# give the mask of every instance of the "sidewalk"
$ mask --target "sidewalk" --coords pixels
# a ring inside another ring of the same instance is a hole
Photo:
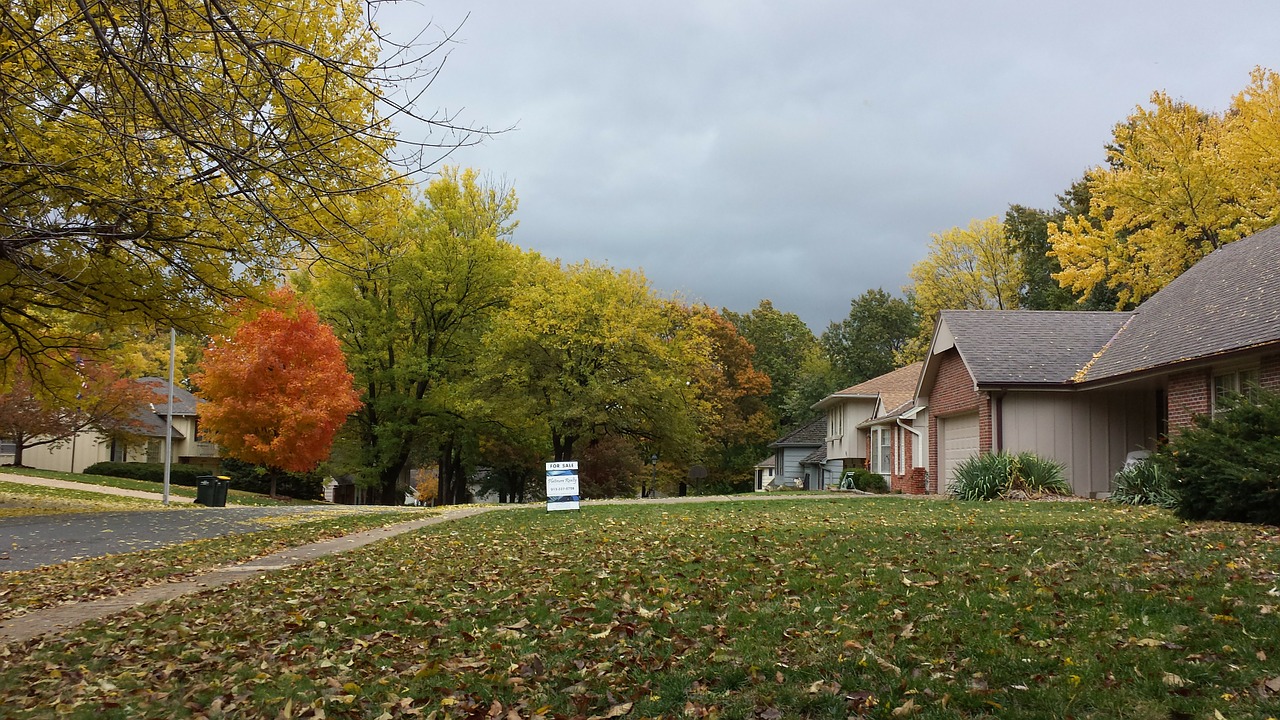
[[[118,488],[107,486],[23,475],[0,469],[0,481],[10,482],[21,484],[73,490],[159,501],[164,499],[162,493],[158,493]],[[170,492],[170,503],[193,503],[195,498],[179,496]]]
[[[242,563],[212,570],[181,581],[144,587],[112,597],[63,605],[36,611],[0,622],[0,643],[20,643],[45,634],[63,632],[86,622],[99,619],[147,603],[167,600],[258,577],[267,572],[282,569],[318,558],[362,547],[386,539],[432,525],[500,509],[498,506],[464,508],[429,517],[292,548]]]

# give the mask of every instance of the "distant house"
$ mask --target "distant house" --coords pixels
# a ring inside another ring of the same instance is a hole
[[[24,451],[24,464],[33,468],[69,472],[79,472],[96,462],[164,462],[168,382],[162,378],[146,377],[137,381],[150,387],[162,401],[147,404],[138,408],[134,416],[137,426],[132,432],[138,439],[125,442],[97,431],[82,432],[63,442],[30,448]],[[184,388],[175,384],[172,437],[174,461],[178,463],[208,465],[215,468],[219,459],[219,447],[215,444],[199,440],[198,407],[201,401]]]
[[[757,464],[753,468],[753,475],[754,489],[757,491],[763,491],[774,480],[776,473],[777,455],[771,455]]]
[[[914,398],[923,364],[916,362],[832,394],[815,404],[814,409],[823,411],[826,423],[825,458],[838,467],[838,472],[854,468],[865,468],[884,475],[892,490],[904,492],[924,492],[927,437],[925,407],[915,403]]]
[[[775,450],[775,459],[773,483],[777,485],[787,484],[809,490],[821,490],[835,485],[839,478],[839,464],[828,460],[826,452],[826,418],[818,417],[772,443],[768,446]]]
[[[1272,228],[1216,249],[1132,312],[942,311],[916,393],[918,404],[928,406],[928,492],[946,492],[960,461],[987,451],[1030,451],[1062,462],[1075,494],[1096,497],[1108,495],[1113,477],[1130,453],[1152,451],[1165,436],[1189,425],[1194,416],[1212,413],[1225,395],[1265,388],[1280,390],[1280,228]]]

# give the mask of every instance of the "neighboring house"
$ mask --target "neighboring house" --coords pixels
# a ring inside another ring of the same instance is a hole
[[[815,404],[812,408],[824,411],[826,423],[825,459],[838,467],[836,478],[844,469],[865,468],[884,475],[893,491],[924,492],[925,473],[926,415],[923,404],[917,406],[914,399],[923,363],[916,362],[832,394]]]
[[[838,462],[828,460],[826,454],[826,418],[820,416],[769,445],[776,450],[773,483],[777,485],[790,484],[804,489],[821,490],[836,484],[840,474],[840,466]]]
[[[926,493],[927,473],[927,416],[926,408],[912,399],[859,425],[858,429],[866,434],[866,453],[870,463],[869,469],[884,476],[892,492],[919,494]]]
[[[82,432],[63,442],[29,448],[24,451],[24,464],[33,468],[69,472],[80,472],[96,462],[164,462],[168,382],[162,378],[146,377],[136,381],[150,386],[161,400],[139,407],[134,417],[138,425],[132,432],[136,439],[127,443],[95,431]],[[174,459],[178,463],[210,465],[216,467],[219,457],[219,449],[215,444],[198,440],[198,406],[201,401],[184,388],[175,385],[172,438]]]
[[[1257,387],[1280,389],[1280,228],[1272,228],[1215,250],[1132,312],[1012,311],[942,311],[917,390],[917,402],[929,406],[928,492],[944,492],[954,478],[955,465],[974,454],[990,451],[1029,451],[1062,462],[1075,494],[1098,498],[1110,493],[1112,479],[1131,452],[1153,450],[1167,434],[1188,426],[1195,415],[1212,413],[1224,394],[1246,392]]]
[[[771,484],[776,474],[777,455],[772,455],[753,466],[753,474],[754,490],[761,491],[765,490],[767,486]]]

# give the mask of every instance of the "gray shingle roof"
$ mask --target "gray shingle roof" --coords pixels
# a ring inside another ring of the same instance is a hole
[[[1130,317],[1129,313],[1100,311],[1043,311],[943,310],[940,319],[955,338],[956,346],[978,385],[998,385],[1003,383],[1050,384],[1071,383],[1074,377],[1116,333]]]
[[[154,391],[156,399],[152,401],[154,411],[163,417],[167,411],[168,380],[156,377],[144,377],[138,379],[138,382],[146,385]],[[174,384],[174,417],[197,415],[198,399],[191,393],[180,385]]]
[[[825,445],[826,439],[827,421],[825,417],[820,416],[770,444],[770,447],[797,447]]]
[[[1097,380],[1280,341],[1280,225],[1228,244],[1209,254],[1146,301],[1136,310],[1128,324],[1088,370],[1084,380]]]
[[[827,449],[825,443],[824,445],[815,450],[800,461],[803,464],[818,464],[825,463],[827,456]]]

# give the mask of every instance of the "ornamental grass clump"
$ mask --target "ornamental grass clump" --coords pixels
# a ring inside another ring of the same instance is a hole
[[[1072,490],[1064,478],[1065,467],[1060,463],[1028,452],[1013,454],[1002,451],[998,453],[985,453],[965,460],[956,468],[955,475],[956,479],[951,491],[952,495],[961,500],[1023,499],[1048,495],[1070,495]]]
[[[1177,496],[1172,489],[1172,479],[1168,470],[1160,460],[1148,458],[1122,468],[1114,477],[1110,501],[1130,505],[1151,505],[1171,510],[1177,504]]]

